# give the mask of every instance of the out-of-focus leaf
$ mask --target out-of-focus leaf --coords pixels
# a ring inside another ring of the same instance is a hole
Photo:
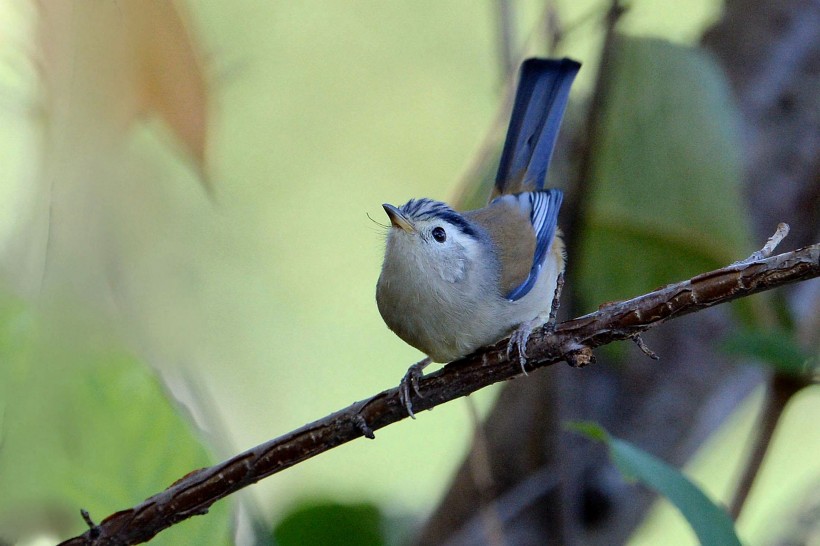
[[[742,355],[764,362],[779,371],[791,375],[802,375],[807,373],[812,365],[812,357],[798,345],[793,334],[780,329],[772,330],[755,329],[738,332],[729,338],[723,345],[724,350],[733,354]],[[815,367],[817,363],[816,356],[814,362]]]
[[[194,43],[175,4],[170,2],[145,2],[138,0],[130,0],[125,3],[135,38],[135,47],[142,76],[139,81],[144,106],[149,113],[153,112],[160,115],[169,125],[180,140],[184,143],[202,172],[205,160],[207,128],[207,93],[206,84]]]
[[[165,121],[190,155],[199,174],[206,172],[204,167],[207,133],[207,87],[200,61],[199,48],[192,38],[175,3],[126,0],[110,3],[68,2],[41,2],[39,43],[44,79],[48,89],[48,121],[60,131],[95,133],[87,128],[88,124],[108,125],[119,140],[140,114],[157,115]],[[74,120],[63,108],[71,109],[86,117]],[[70,125],[60,125],[67,119]]]
[[[14,542],[22,537],[45,533],[65,538],[85,531],[79,508],[86,508],[96,521],[118,510],[127,508],[158,492],[189,471],[212,464],[207,452],[184,418],[170,404],[158,382],[146,368],[104,334],[105,328],[89,328],[75,308],[70,317],[48,318],[11,299],[0,302],[0,467],[0,542]],[[215,505],[208,516],[187,521],[159,535],[152,544],[227,544],[229,540],[228,502]]]
[[[599,148],[593,151],[594,168],[591,188],[588,226],[580,253],[581,269],[579,293],[587,306],[631,297],[649,289],[730,263],[747,253],[747,226],[739,190],[741,175],[740,143],[736,130],[737,115],[725,81],[715,63],[702,51],[657,40],[621,37],[617,43],[614,63],[611,67],[612,85],[605,102]],[[570,249],[570,259],[579,255],[576,250]]]
[[[603,442],[607,447],[613,462],[627,479],[636,480],[664,496],[677,507],[691,526],[703,546],[740,546],[741,543],[735,532],[733,523],[727,512],[712,502],[704,493],[679,471],[630,443],[611,436],[599,424],[586,422],[568,424],[568,428],[582,434],[595,441]]]
[[[344,504],[333,502],[326,502],[302,506],[284,517],[274,531],[275,543],[279,546],[299,546],[311,544],[320,544],[330,546],[383,546],[385,542],[382,531],[382,518],[378,509],[372,504]]]

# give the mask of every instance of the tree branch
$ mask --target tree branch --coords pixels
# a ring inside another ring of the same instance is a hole
[[[148,540],[167,527],[192,516],[206,513],[213,503],[240,489],[328,450],[406,418],[407,414],[398,396],[398,388],[392,388],[254,448],[212,467],[193,471],[163,491],[134,507],[113,514],[81,535],[63,542],[61,546],[137,544]],[[749,263],[737,263],[652,292],[630,300],[602,305],[596,312],[562,323],[551,333],[543,329],[534,331],[527,345],[528,365],[534,369],[565,361],[581,365],[593,362],[591,349],[618,340],[634,339],[637,335],[668,320],[712,306],[788,284],[820,276],[820,243],[794,251]],[[421,411],[470,394],[484,387],[523,374],[517,359],[507,359],[507,339],[493,346],[454,362],[420,379],[420,389],[424,396],[413,400],[414,409]]]

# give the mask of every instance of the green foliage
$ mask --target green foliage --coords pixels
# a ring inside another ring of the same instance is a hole
[[[344,504],[333,502],[319,502],[305,505],[288,514],[279,524],[274,531],[275,545],[280,546],[300,546],[312,544],[330,546],[382,546],[386,543],[382,530],[382,519],[378,508],[371,504]]]
[[[601,427],[595,423],[582,422],[569,424],[568,428],[606,445],[613,462],[627,479],[639,481],[651,489],[663,495],[677,507],[691,526],[703,546],[728,546],[741,544],[735,532],[733,523],[726,511],[716,505],[695,485],[679,471],[630,443],[611,436]]]
[[[588,308],[603,302],[629,298],[643,292],[734,261],[746,251],[748,234],[739,189],[741,174],[740,144],[735,129],[737,114],[720,71],[704,52],[658,40],[620,37],[617,41],[611,77],[612,85],[605,101],[598,149],[593,150],[593,180],[585,181],[591,185],[589,219],[580,255],[581,268],[579,293]]]
[[[730,353],[753,358],[769,365],[778,371],[791,375],[807,375],[818,363],[816,355],[812,360],[812,356],[800,347],[792,333],[782,329],[765,329],[759,328],[740,331],[728,339],[723,345],[724,350]]]
[[[0,304],[0,386],[0,413],[2,417],[0,466],[0,527],[3,541],[45,533],[65,538],[86,530],[78,511],[84,507],[97,522],[114,511],[127,508],[158,492],[192,469],[211,464],[208,453],[183,417],[169,402],[166,394],[147,368],[100,333],[104,327],[92,334],[75,308],[70,317],[56,317],[54,313],[32,310],[15,300]],[[156,537],[155,544],[189,543],[228,544],[227,502],[220,505],[206,518],[194,518]]]

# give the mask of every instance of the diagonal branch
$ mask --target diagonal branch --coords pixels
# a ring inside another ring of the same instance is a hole
[[[206,513],[213,503],[240,489],[328,450],[406,418],[407,414],[398,396],[398,387],[383,392],[249,450],[213,467],[193,471],[166,489],[134,507],[113,514],[81,535],[63,542],[61,546],[137,544],[148,540],[167,527],[192,516]],[[605,304],[596,312],[562,323],[551,333],[543,329],[533,332],[527,346],[530,367],[534,369],[565,361],[577,366],[593,362],[592,349],[618,340],[635,339],[639,334],[668,320],[712,306],[788,284],[820,276],[820,243],[800,249],[757,261],[737,263],[652,292],[627,301]],[[414,409],[425,410],[469,394],[494,383],[511,379],[522,374],[518,360],[507,358],[507,339],[491,347],[452,363],[420,379],[420,389],[424,396],[413,401]]]

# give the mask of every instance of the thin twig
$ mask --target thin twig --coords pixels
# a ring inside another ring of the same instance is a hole
[[[514,8],[510,0],[497,0],[498,6],[499,48],[499,53],[502,77],[505,81],[510,78],[513,73],[515,67],[514,62],[516,37],[515,14]]]
[[[784,223],[779,223],[774,234],[769,238],[762,249],[755,252],[746,259],[735,263],[749,263],[758,260],[767,258],[772,255],[775,249],[784,238],[788,235],[790,228],[788,224]]]
[[[554,56],[556,53],[560,44],[564,37],[564,29],[562,25],[557,6],[555,1],[548,0],[546,3],[543,30],[545,34],[546,50],[550,56]]]
[[[94,534],[97,527],[90,515],[88,511],[84,509],[81,509],[80,512],[82,518],[88,527],[90,532]]]
[[[581,31],[588,25],[593,25],[598,24],[599,20],[608,14],[601,10],[601,6],[592,2],[586,11],[575,19],[561,26],[556,37],[558,41],[555,45],[556,48],[562,40],[574,33]]]
[[[659,360],[659,356],[646,345],[640,334],[636,334],[631,338],[635,343],[638,347],[645,355],[654,360]]]
[[[65,546],[88,545],[131,545],[148,540],[164,529],[189,517],[206,513],[213,503],[251,484],[363,435],[358,416],[366,422],[369,430],[375,431],[408,417],[397,387],[385,391],[243,453],[215,466],[191,472],[164,491],[155,495],[136,506],[112,514],[92,530],[61,544]],[[596,312],[559,324],[553,334],[541,329],[533,331],[526,348],[533,369],[557,363],[567,358],[567,354],[626,339],[680,316],[780,286],[820,276],[820,243],[749,264],[738,264],[696,276],[689,280],[671,285],[631,300],[604,305]],[[470,394],[486,386],[522,375],[517,360],[507,358],[507,339],[453,363],[420,379],[420,387],[426,396],[415,401],[416,411],[422,411]]]

